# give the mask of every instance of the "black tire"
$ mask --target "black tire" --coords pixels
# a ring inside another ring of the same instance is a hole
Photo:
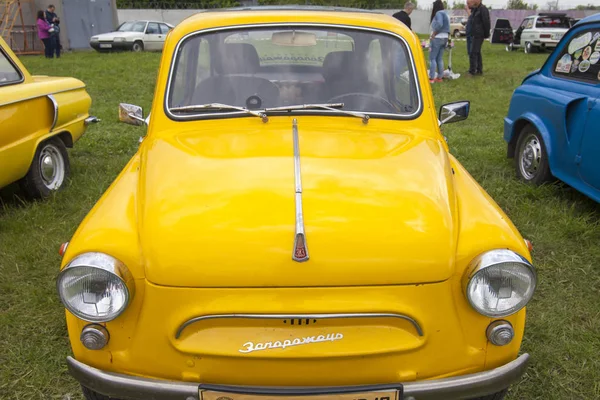
[[[493,394],[476,398],[470,400],[503,400],[505,397],[508,391],[508,389],[504,389],[504,390]]]
[[[526,42],[524,48],[525,53],[529,54],[536,53],[537,51],[537,47],[532,44],[530,43],[532,42]]]
[[[532,125],[528,125],[521,130],[517,143],[514,160],[517,177],[524,182],[536,185],[540,185],[552,180],[552,174],[550,170],[547,153],[543,139],[540,133]]]
[[[458,39],[461,38],[461,35],[459,30],[457,28],[453,33],[454,38]]]
[[[120,400],[115,398],[106,396],[96,392],[84,386],[81,386],[84,397],[87,400]]]
[[[63,188],[70,174],[70,164],[67,151],[64,143],[60,138],[55,137],[42,142],[37,148],[31,165],[25,177],[19,181],[21,188],[29,198],[36,198],[40,199],[47,198],[53,191],[57,191]],[[52,162],[52,168],[54,172],[49,176],[49,172],[48,162]],[[50,161],[47,160],[50,156]],[[46,165],[43,168],[42,164]]]
[[[135,41],[132,47],[132,51],[135,52],[141,52],[144,50],[144,46],[143,42],[139,41]]]

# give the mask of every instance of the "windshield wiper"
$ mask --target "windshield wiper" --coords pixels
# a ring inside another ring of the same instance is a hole
[[[324,104],[306,104],[286,106],[270,108],[265,108],[263,112],[293,111],[295,110],[318,109],[322,109],[334,111],[361,118],[364,124],[367,124],[370,118],[368,114],[363,113],[344,110],[340,109],[344,107],[344,103],[326,103]]]
[[[268,118],[263,110],[252,110],[242,107],[237,106],[218,103],[207,103],[209,104],[198,105],[194,105],[178,107],[171,108],[170,111],[175,112],[190,112],[208,110],[234,110],[246,112],[248,114],[256,116],[262,119],[263,122],[268,122]]]

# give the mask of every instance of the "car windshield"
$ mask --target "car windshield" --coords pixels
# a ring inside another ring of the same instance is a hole
[[[176,119],[212,117],[222,113],[249,114],[233,110],[230,106],[258,110],[312,104],[343,104],[335,110],[318,107],[299,107],[271,112],[313,113],[354,111],[389,117],[407,118],[416,115],[421,105],[410,52],[403,40],[390,34],[350,28],[302,26],[287,26],[283,28],[247,28],[195,34],[185,39],[179,45],[167,92],[167,106],[170,116]],[[205,106],[211,104],[229,105],[221,108]]]
[[[118,30],[120,32],[144,32],[146,24],[146,22],[133,21],[131,22],[126,22],[119,27]]]
[[[566,17],[538,17],[536,24],[536,28],[557,28],[566,29],[570,28],[570,20]]]

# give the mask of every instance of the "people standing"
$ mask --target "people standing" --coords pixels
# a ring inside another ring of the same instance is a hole
[[[403,23],[410,29],[412,29],[411,26],[411,20],[410,15],[414,9],[414,4],[409,1],[404,4],[404,8],[398,12],[394,14],[393,13],[393,17],[397,19]]]
[[[430,53],[429,57],[430,63],[430,68],[429,75],[430,83],[438,82],[442,82],[444,69],[443,57],[448,41],[450,29],[450,18],[444,10],[444,5],[442,0],[436,0],[433,4],[431,19]]]
[[[52,44],[53,49],[56,53],[56,57],[59,58],[61,54],[60,32],[59,23],[60,25],[60,20],[55,12],[55,6],[52,4],[50,4],[45,12],[45,18],[48,23],[54,27],[54,31],[50,34],[50,38],[53,43]]]
[[[467,51],[468,55],[470,55],[471,51],[472,40],[471,31],[471,21],[472,23],[471,15],[471,11],[472,11],[468,4],[468,0],[466,5],[465,3],[465,10],[467,14],[467,22],[465,27]]]
[[[37,22],[36,20],[38,31],[38,35],[39,39],[43,42],[45,50],[45,58],[53,58],[53,46],[52,48],[53,43],[51,39],[51,35],[49,31],[51,28],[50,24],[45,19],[44,11],[40,10],[37,13]]]
[[[471,19],[471,35],[472,37],[471,50],[469,54],[470,67],[468,72],[470,76],[483,75],[483,67],[481,51],[484,40],[490,37],[490,33],[491,25],[489,12],[486,6],[481,3],[481,0],[467,0],[467,4],[471,9],[471,14],[469,18]]]
[[[411,20],[410,15],[414,9],[414,4],[409,1],[404,4],[403,10],[393,14],[393,17],[397,19],[405,25],[411,30]],[[401,49],[397,49],[395,57],[395,67],[394,69],[396,78],[400,77],[406,70],[408,66],[406,60],[406,55]]]

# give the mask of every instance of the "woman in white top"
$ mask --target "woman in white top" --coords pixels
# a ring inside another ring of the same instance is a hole
[[[444,5],[442,0],[436,0],[433,4],[431,19],[430,54],[429,56],[430,64],[429,78],[431,83],[438,82],[442,82],[444,68],[443,59],[444,51],[448,41],[450,29],[450,22],[449,17],[444,10]]]

